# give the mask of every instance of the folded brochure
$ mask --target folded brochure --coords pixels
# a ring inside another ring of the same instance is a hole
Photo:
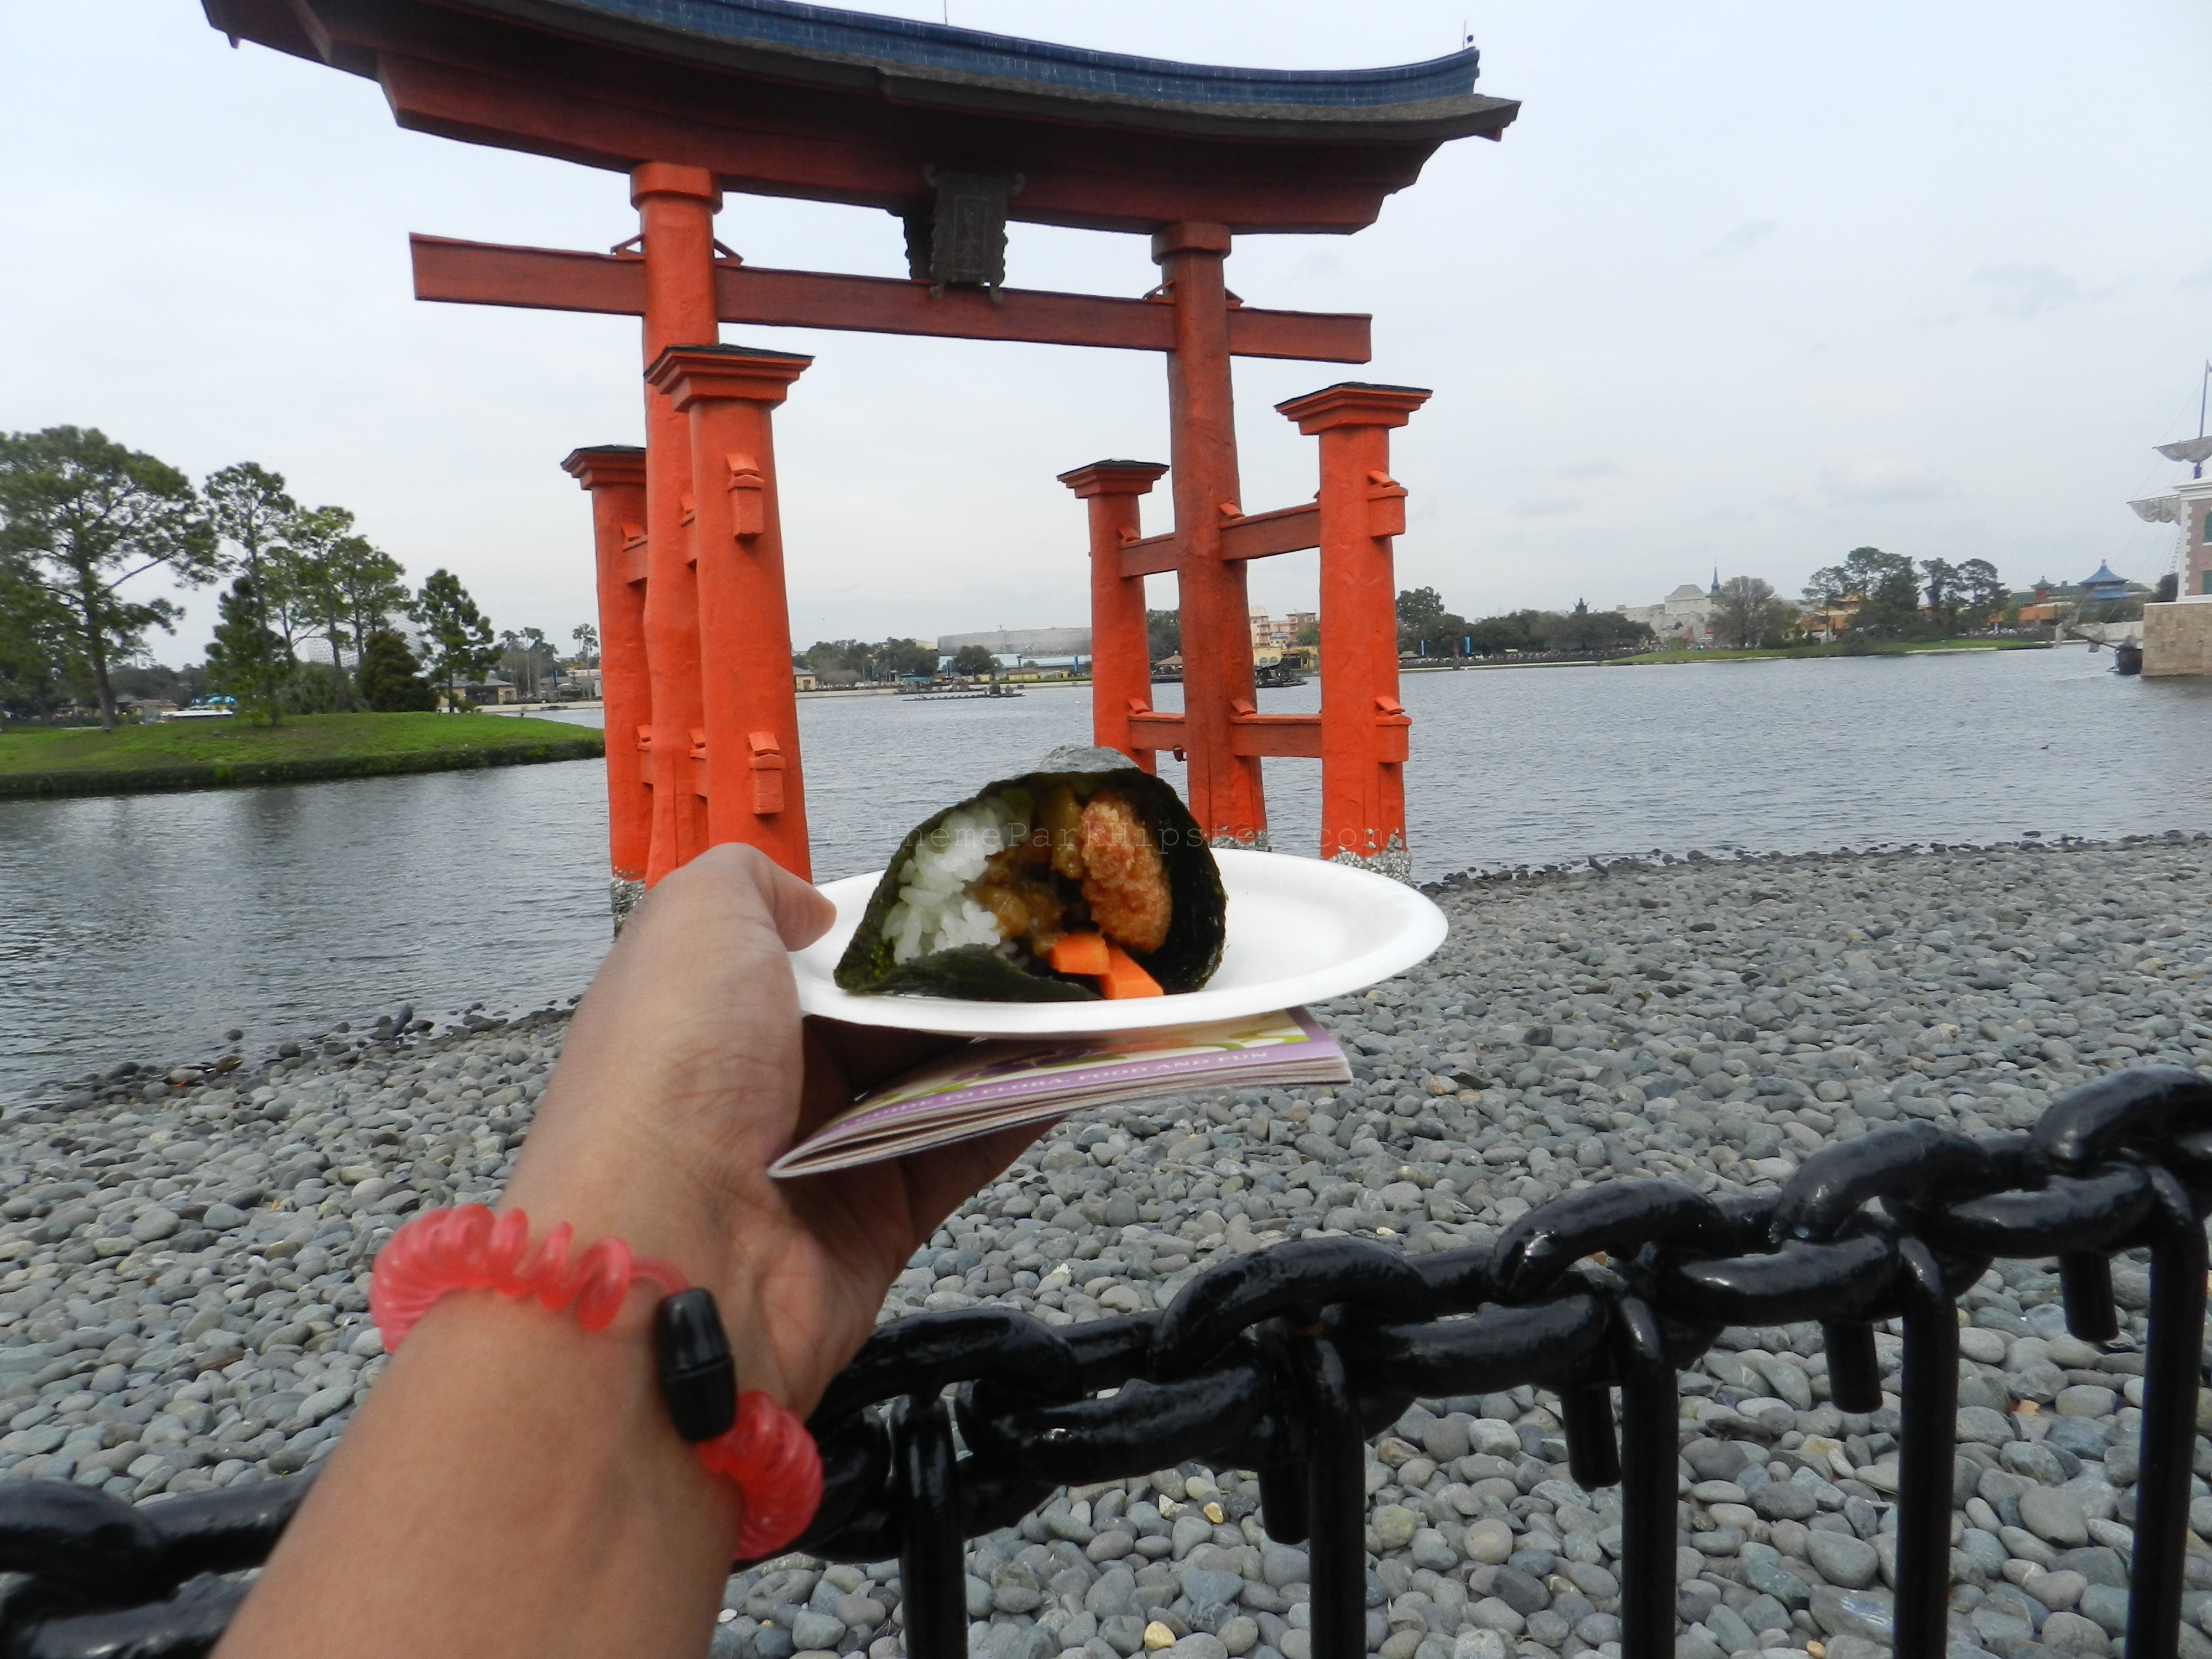
[[[1089,1108],[1196,1089],[1348,1083],[1351,1073],[1338,1044],[1301,1008],[1201,1024],[1080,1038],[997,1039],[970,1043],[874,1089],[769,1166],[772,1176],[787,1178],[861,1165],[966,1139],[1018,1124],[1043,1124]]]

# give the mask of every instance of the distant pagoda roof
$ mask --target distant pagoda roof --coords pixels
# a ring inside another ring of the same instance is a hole
[[[2108,562],[2100,562],[2098,570],[2078,585],[2085,590],[2102,586],[2127,587],[2128,580],[2110,570]]]
[[[780,0],[202,0],[209,21],[228,34],[380,81],[402,126],[617,169],[654,160],[713,167],[728,188],[908,210],[929,197],[924,167],[1023,175],[1011,217],[1096,228],[1146,229],[1180,219],[1222,222],[1238,231],[1354,230],[1372,221],[1387,193],[1411,183],[1437,144],[1462,136],[1498,137],[1519,106],[1474,93],[1479,54],[1472,49],[1407,66],[1306,71],[1191,65]]]

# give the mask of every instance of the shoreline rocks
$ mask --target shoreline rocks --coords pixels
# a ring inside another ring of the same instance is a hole
[[[1713,1194],[1776,1184],[1820,1146],[1905,1117],[1979,1132],[2028,1125],[2058,1093],[2107,1071],[2154,1062],[2212,1070],[2212,851],[2202,842],[2148,837],[2133,845],[1642,862],[1439,883],[1455,931],[1436,958],[1388,985],[1316,1011],[1345,1042],[1356,1077],[1346,1088],[1171,1098],[1094,1113],[1052,1133],[917,1251],[881,1316],[998,1303],[1058,1324],[1159,1306],[1210,1263],[1291,1237],[1355,1231],[1420,1252],[1483,1242],[1526,1209],[1599,1180],[1662,1176]],[[374,1249],[416,1207],[496,1197],[566,1028],[550,1012],[482,1031],[376,1041],[122,1098],[120,1088],[67,1109],[11,1107],[0,1140],[0,1478],[72,1479],[138,1498],[292,1474],[325,1455],[383,1364],[364,1295]],[[1963,1297],[1953,1648],[2010,1659],[2107,1655],[2124,1628],[2148,1281],[2140,1261],[2115,1262],[2124,1336],[2100,1349],[2066,1334],[2051,1263],[2000,1263]],[[1830,1659],[1871,1659],[1887,1636],[1898,1415],[1836,1411],[1814,1324],[1729,1331],[1683,1382],[1679,1656],[1701,1659],[1823,1643]],[[1553,1407],[1526,1389],[1416,1405],[1370,1453],[1370,1650],[1389,1659],[1618,1659],[1618,1492],[1574,1487]],[[970,1649],[998,1659],[1310,1659],[1304,1555],[1265,1536],[1250,1472],[1191,1466],[1062,1493],[1019,1527],[970,1543]],[[732,1579],[714,1650],[735,1659],[902,1651],[895,1563],[848,1568],[787,1559]],[[2188,1619],[2212,1620],[2212,1553],[2192,1552]],[[2183,1652],[2212,1659],[2212,1638],[2190,1622]]]

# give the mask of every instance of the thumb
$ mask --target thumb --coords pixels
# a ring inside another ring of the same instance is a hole
[[[812,885],[780,866],[757,848],[744,846],[737,849],[787,951],[802,949],[827,932],[836,918],[836,907]]]

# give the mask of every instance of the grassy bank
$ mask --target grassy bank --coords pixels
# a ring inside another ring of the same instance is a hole
[[[1674,650],[1639,653],[1606,659],[1604,666],[1749,660],[1777,660],[1847,656],[1896,655],[1977,651],[2038,650],[2051,648],[2048,641],[1966,637],[1923,641],[1899,641],[1838,642],[1781,648]]]
[[[604,752],[602,734],[595,729],[532,720],[498,720],[471,715],[347,714],[293,717],[273,727],[240,721],[201,721],[118,728],[20,729],[0,733],[0,798],[73,795],[228,787],[411,773],[598,757]]]

